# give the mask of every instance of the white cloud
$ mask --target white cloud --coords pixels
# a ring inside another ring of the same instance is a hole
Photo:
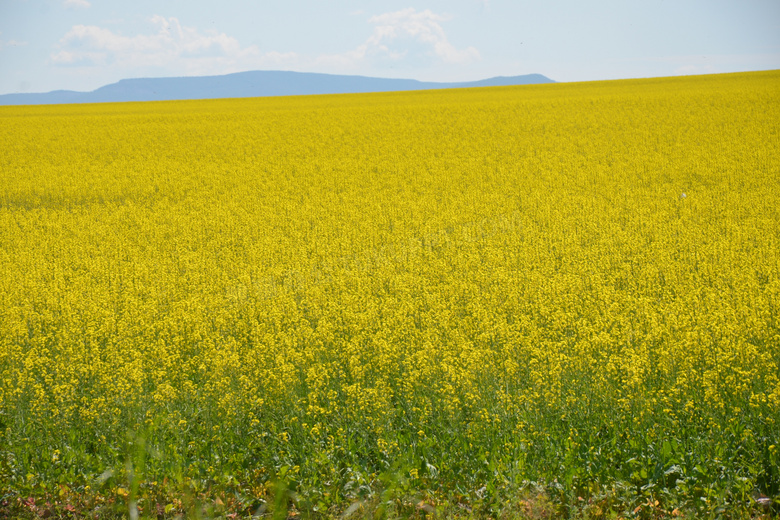
[[[74,25],[56,44],[49,56],[49,64],[66,67],[98,67],[115,76],[130,77],[153,74],[176,75],[202,75],[219,74],[264,68],[322,70],[331,72],[335,69],[362,70],[381,63],[392,66],[403,61],[404,65],[463,64],[480,58],[479,52],[473,47],[457,48],[449,41],[441,23],[448,19],[429,10],[420,11],[409,8],[372,17],[367,20],[373,27],[372,33],[363,44],[350,51],[332,55],[299,55],[293,52],[275,52],[263,51],[256,45],[244,46],[235,38],[225,33],[212,30],[201,31],[197,28],[184,25],[176,18],[156,15],[149,19],[149,30],[137,34],[125,35],[103,23],[99,25]]]
[[[63,3],[64,7],[69,8],[87,8],[91,6],[90,2],[86,0],[64,0]]]
[[[14,40],[12,39],[6,41],[0,40],[0,51],[7,47],[16,47],[25,46],[29,43],[25,41]]]
[[[131,75],[134,69],[163,68],[170,73],[201,74],[220,74],[257,67],[295,62],[298,56],[293,53],[263,52],[255,45],[245,47],[236,39],[226,34],[215,31],[200,32],[195,28],[182,25],[176,17],[166,18],[155,14],[149,21],[156,28],[156,32],[126,36],[102,27],[91,25],[75,25],[63,36],[50,56],[50,62],[58,65],[115,67]]]
[[[480,58],[480,54],[473,46],[460,50],[450,43],[440,23],[448,19],[429,10],[419,12],[413,8],[407,8],[402,10],[371,17],[368,21],[374,25],[373,33],[365,42],[352,51],[336,55],[322,56],[317,60],[322,63],[346,66],[356,64],[371,56],[383,56],[392,60],[401,60],[409,54],[409,42],[422,47],[428,56],[450,64],[466,63]]]

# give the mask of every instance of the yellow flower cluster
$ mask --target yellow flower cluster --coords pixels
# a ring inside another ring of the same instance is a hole
[[[720,76],[363,95],[0,108],[0,420],[4,450],[15,455],[10,472],[52,479],[67,466],[97,476],[113,464],[124,464],[129,432],[146,432],[159,460],[174,460],[187,474],[295,467],[300,482],[371,475],[411,452],[425,458],[441,479],[464,479],[490,466],[496,475],[515,463],[515,478],[562,478],[575,466],[580,479],[649,480],[654,463],[668,469],[680,446],[707,460],[711,450],[743,448],[741,459],[722,464],[758,463],[780,439],[780,171],[780,72]],[[433,474],[417,465],[403,473],[422,483]],[[632,468],[628,460],[645,460],[647,468]]]

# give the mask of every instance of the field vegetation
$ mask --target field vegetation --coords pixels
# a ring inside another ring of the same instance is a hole
[[[744,74],[423,92],[119,104],[0,107],[0,516],[98,518],[286,518],[558,518],[776,518],[780,505],[780,71]]]

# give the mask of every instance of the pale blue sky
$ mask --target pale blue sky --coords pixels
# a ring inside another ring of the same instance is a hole
[[[0,0],[0,94],[14,92],[40,92],[61,89],[88,91],[124,78],[220,74],[249,70],[288,70],[417,79],[432,81],[468,81],[490,77],[539,73],[561,82],[774,69],[780,68],[780,0],[611,0],[607,1],[407,0],[248,1],[160,0],[105,1],[101,0]]]

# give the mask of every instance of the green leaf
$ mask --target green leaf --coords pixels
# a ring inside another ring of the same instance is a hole
[[[672,448],[671,444],[668,440],[664,440],[662,444],[661,453],[661,457],[665,460],[669,459],[672,453]]]

